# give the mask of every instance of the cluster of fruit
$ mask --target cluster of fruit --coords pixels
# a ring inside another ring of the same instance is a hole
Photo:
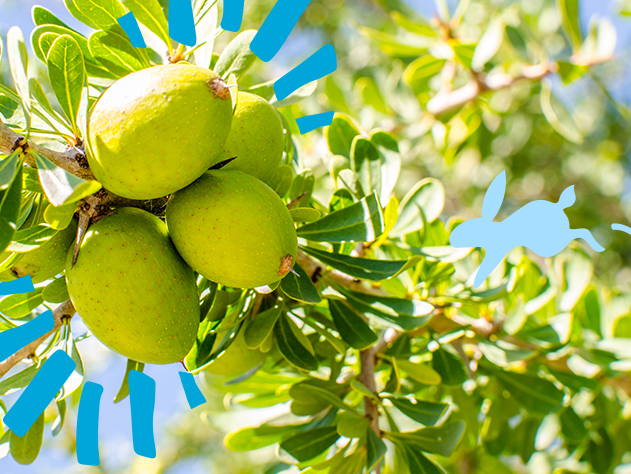
[[[163,364],[182,360],[194,344],[200,320],[199,296],[194,272],[225,287],[250,288],[273,284],[284,277],[293,267],[297,249],[297,238],[292,219],[284,203],[272,188],[282,158],[283,128],[277,112],[263,98],[243,92],[238,93],[235,107],[227,84],[210,70],[187,64],[175,64],[149,68],[124,77],[107,89],[93,107],[90,117],[87,146],[90,169],[107,190],[127,199],[146,200],[168,196],[165,221],[144,210],[130,207],[120,208],[90,226],[81,244],[75,263],[67,249],[73,238],[73,228],[62,232],[40,249],[50,263],[63,257],[69,295],[77,311],[93,334],[108,347],[136,361]],[[34,275],[38,280],[50,277],[48,269],[40,268],[40,274],[27,262],[37,255],[32,251],[15,264],[14,273]]]

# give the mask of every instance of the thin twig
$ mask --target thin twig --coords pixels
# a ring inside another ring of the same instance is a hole
[[[60,305],[53,311],[54,321],[54,328],[49,332],[34,341],[21,349],[1,363],[0,364],[0,377],[2,377],[21,361],[27,358],[32,357],[39,346],[49,338],[53,333],[59,329],[65,320],[70,318],[76,313],[71,301],[66,301]]]

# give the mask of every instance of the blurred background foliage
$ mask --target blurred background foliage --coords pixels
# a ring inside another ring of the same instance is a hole
[[[391,294],[406,296],[411,291],[458,300],[464,323],[455,327],[447,320],[442,331],[400,338],[390,356],[406,358],[425,353],[432,344],[445,345],[466,335],[449,350],[444,367],[431,355],[432,366],[448,383],[420,387],[424,398],[450,402],[467,425],[464,440],[454,454],[438,463],[450,472],[477,473],[530,472],[631,472],[631,351],[631,237],[611,231],[611,223],[631,223],[629,51],[630,3],[583,1],[577,13],[572,0],[462,0],[458,1],[314,0],[279,60],[265,65],[258,61],[238,85],[264,94],[264,84],[303,58],[324,41],[333,43],[338,53],[339,71],[305,92],[304,100],[280,109],[295,133],[292,117],[329,110],[339,111],[333,126],[324,134],[318,132],[296,139],[299,168],[313,170],[316,199],[328,203],[332,190],[342,187],[353,135],[385,130],[396,139],[402,162],[395,192],[399,201],[424,178],[435,178],[443,184],[445,201],[426,228],[399,238],[399,249],[448,245],[448,230],[460,219],[479,216],[485,188],[501,170],[507,170],[509,181],[502,217],[535,198],[556,201],[562,190],[574,183],[578,201],[568,212],[573,227],[591,228],[608,250],[595,258],[576,243],[554,260],[539,259],[522,249],[515,250],[484,293],[467,293],[461,285],[474,268],[478,254],[455,267],[449,262],[432,268],[436,274],[384,285]],[[290,398],[286,390],[296,379],[290,374],[261,375],[244,383],[225,386],[221,380],[207,379],[208,406],[172,418],[160,434],[158,460],[134,458],[110,440],[102,468],[81,468],[74,465],[72,430],[66,430],[47,446],[43,458],[30,471],[4,460],[6,472],[40,472],[47,458],[70,472],[144,473],[181,472],[254,473],[298,472],[273,446],[249,453],[236,453],[222,447],[225,433],[282,415]],[[18,22],[28,32],[27,2],[3,0],[0,6],[5,26]],[[275,1],[271,0],[246,1],[245,28],[257,29]],[[497,371],[499,366],[520,373],[545,373],[546,385],[541,378],[517,380]],[[82,352],[95,361],[112,357],[96,345]],[[257,397],[270,397],[284,404],[257,410]],[[61,1],[41,2],[70,22]],[[235,36],[225,32],[216,39],[219,51]],[[453,353],[475,362],[472,367],[453,362]],[[423,204],[431,205],[441,192],[432,190]],[[46,75],[45,67],[34,62],[33,75]],[[377,256],[396,258],[396,245]],[[505,332],[501,338],[493,333],[499,320]],[[394,461],[388,473],[406,472]],[[490,324],[470,334],[480,320]],[[385,386],[389,372],[382,372],[379,381]],[[568,396],[560,409],[558,394]],[[495,291],[506,277],[509,286]]]

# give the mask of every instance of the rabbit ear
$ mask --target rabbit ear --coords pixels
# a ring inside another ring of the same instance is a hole
[[[500,209],[503,201],[506,187],[506,174],[504,170],[492,182],[486,192],[483,203],[482,216],[486,219],[492,219],[496,216]]]

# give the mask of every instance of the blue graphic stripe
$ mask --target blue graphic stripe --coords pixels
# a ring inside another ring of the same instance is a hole
[[[263,61],[268,62],[276,55],[285,42],[309,4],[312,0],[278,0],[251,43],[250,47],[251,51]]]
[[[178,42],[187,46],[195,46],[197,40],[196,35],[194,15],[191,0],[170,0],[168,17],[169,29],[169,34],[171,38]]]
[[[6,282],[0,282],[0,295],[8,295],[28,293],[35,290],[31,277],[27,275],[18,279]]]
[[[118,22],[123,29],[129,37],[130,41],[134,47],[145,48],[147,47],[145,41],[143,37],[138,23],[132,11],[129,13],[119,18],[118,17]]]
[[[54,317],[52,312],[48,310],[38,316],[34,319],[26,323],[11,329],[0,332],[0,360],[4,360],[25,346],[48,333],[54,329]]]
[[[99,384],[91,382],[86,382],[83,388],[79,405],[76,433],[76,449],[78,462],[82,465],[98,466],[100,463],[100,459],[98,443],[98,437],[100,402],[103,391],[103,386]]]
[[[227,31],[236,32],[240,30],[244,11],[244,0],[224,0],[223,5],[223,14],[221,24],[221,28]]]
[[[188,372],[179,372],[180,377],[182,385],[184,391],[191,410],[203,404],[207,401],[205,397],[201,391],[196,383],[194,375]]]
[[[305,134],[322,127],[328,126],[331,124],[334,117],[334,112],[327,112],[323,113],[300,117],[296,119],[299,129],[301,134]]]
[[[58,350],[44,363],[34,378],[4,417],[4,422],[17,436],[24,436],[54,398],[75,369],[76,364],[65,352]]]
[[[297,89],[311,82],[319,79],[335,71],[337,68],[336,54],[333,45],[327,44],[321,48],[302,63],[290,71],[284,76],[275,82],[274,87],[276,96],[279,101],[284,99]]]
[[[631,234],[631,227],[621,224],[612,224],[612,226],[611,226],[613,230],[621,231],[629,234],[630,236]]]
[[[149,458],[156,458],[156,451],[153,426],[153,419],[155,403],[155,394],[156,384],[154,379],[147,375],[139,371],[131,370],[128,377],[130,393],[131,416],[132,422],[132,432],[134,451],[139,455]]]

